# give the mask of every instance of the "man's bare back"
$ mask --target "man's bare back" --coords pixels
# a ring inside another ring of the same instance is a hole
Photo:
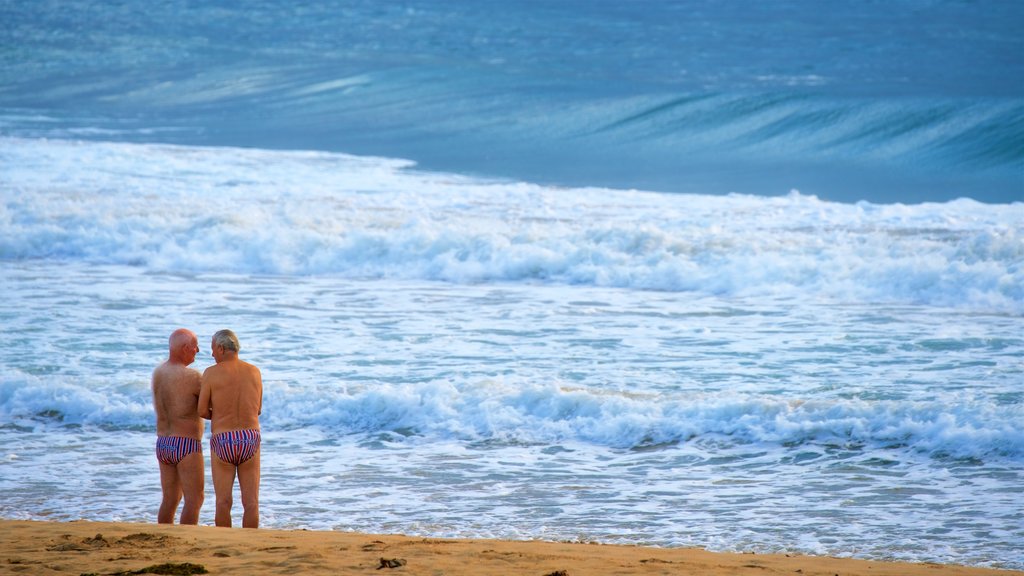
[[[156,413],[156,426],[158,436],[178,436],[202,440],[204,424],[198,413],[197,407],[201,384],[201,377],[199,371],[167,360],[153,371],[152,382],[154,405]]]
[[[262,383],[260,371],[253,365],[234,357],[222,360],[206,369],[202,377],[204,392],[200,401],[201,416],[211,420],[211,432],[215,434],[225,431],[247,429],[259,429],[259,417],[262,406]]]

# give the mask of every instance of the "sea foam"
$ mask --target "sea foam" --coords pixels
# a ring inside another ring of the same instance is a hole
[[[338,384],[316,387],[274,381],[265,388],[263,427],[273,430],[322,429],[337,437],[371,437],[382,434],[396,442],[456,441],[537,444],[582,443],[621,449],[671,445],[684,442],[715,443],[722,446],[753,445],[778,448],[804,445],[818,449],[855,449],[906,448],[920,452],[960,458],[1024,457],[1024,412],[1019,404],[1002,405],[962,394],[915,402],[859,399],[801,400],[773,395],[728,392],[640,394],[612,392],[558,385],[489,380],[468,382],[441,381],[403,384],[376,384],[352,390]],[[110,429],[147,429],[153,425],[148,389],[110,390],[93,383],[73,383],[62,378],[26,376],[8,371],[0,379],[0,417],[24,427],[89,425]]]
[[[408,161],[320,153],[28,140],[0,138],[0,156],[7,167],[0,190],[0,258],[13,261],[46,259],[139,266],[158,271],[221,272],[435,280],[456,283],[499,282],[542,282],[742,296],[779,295],[859,302],[899,302],[1020,312],[1024,306],[1024,204],[988,205],[964,199],[945,203],[913,205],[836,204],[794,192],[778,197],[661,194],[592,188],[562,189],[417,171]]]

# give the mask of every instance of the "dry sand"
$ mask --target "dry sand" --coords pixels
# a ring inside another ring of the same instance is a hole
[[[1018,571],[1003,571],[947,565],[893,563],[805,556],[713,553],[697,549],[667,549],[595,544],[423,538],[338,532],[225,529],[212,527],[122,523],[0,521],[0,574],[142,574],[141,570],[169,563],[200,565],[211,574],[289,575],[328,574],[337,576],[374,574],[381,575],[466,575],[483,576],[700,575],[879,576],[1024,575]]]

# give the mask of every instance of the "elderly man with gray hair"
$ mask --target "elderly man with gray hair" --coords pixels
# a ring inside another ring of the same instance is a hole
[[[217,526],[231,527],[232,487],[237,473],[243,508],[242,527],[258,528],[259,519],[260,447],[261,442],[259,418],[262,408],[262,378],[259,368],[239,359],[240,344],[236,335],[231,330],[220,330],[212,337],[211,350],[216,364],[206,369],[203,375],[198,404],[199,415],[211,421],[211,462],[216,501],[215,522]]]

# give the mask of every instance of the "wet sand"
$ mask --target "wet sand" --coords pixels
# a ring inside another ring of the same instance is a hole
[[[48,522],[0,520],[0,574],[117,574],[172,573],[196,573],[225,574],[280,575],[329,574],[339,576],[362,574],[507,576],[511,575],[560,576],[609,575],[724,575],[881,576],[1024,575],[1021,571],[1006,571],[927,563],[915,564],[804,556],[713,553],[698,549],[672,549],[577,543],[427,538],[326,531],[221,529],[217,527],[95,522]]]

